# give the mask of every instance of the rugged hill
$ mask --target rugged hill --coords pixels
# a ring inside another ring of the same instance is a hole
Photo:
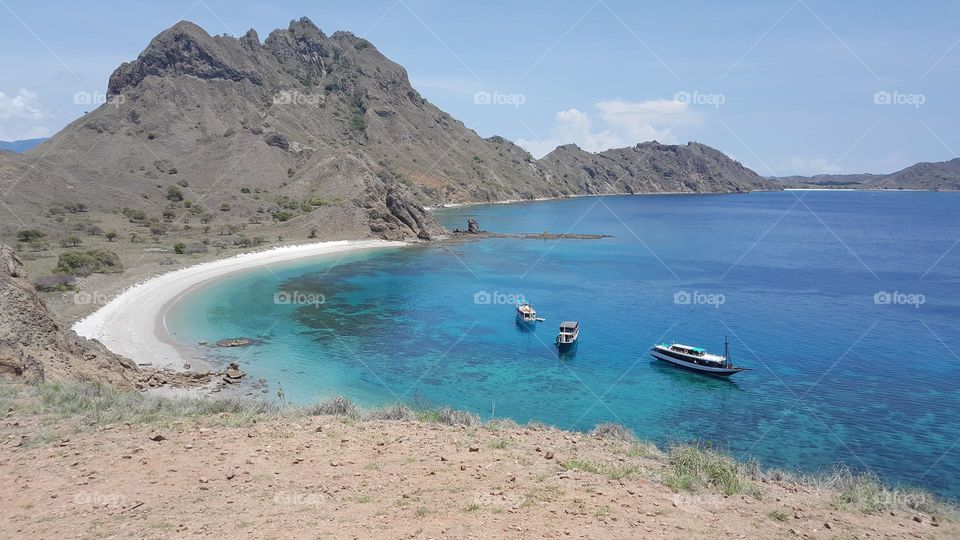
[[[615,193],[721,193],[779,189],[774,184],[717,150],[703,144],[692,142],[682,145],[662,145],[655,141],[638,144],[632,147],[613,149],[598,153],[589,153],[572,144],[561,146],[539,160],[561,183],[573,185],[575,192],[592,194]]]
[[[411,85],[404,68],[384,57],[372,44],[347,32],[324,33],[305,17],[273,32],[263,42],[253,30],[241,37],[211,36],[193,23],[181,22],[155,37],[137,59],[119,66],[109,79],[107,102],[72,123],[43,144],[22,155],[0,154],[0,175],[8,189],[3,199],[19,219],[0,221],[8,238],[19,227],[43,225],[62,236],[62,226],[50,222],[65,211],[87,213],[94,226],[103,215],[123,213],[132,223],[120,235],[154,235],[158,243],[182,240],[222,244],[249,243],[249,237],[335,237],[430,238],[443,230],[421,206],[599,193],[648,192],[734,192],[773,188],[754,173],[704,145],[668,146],[651,143],[595,154],[564,146],[540,161],[503,137],[483,138],[423,98]]]
[[[124,387],[131,387],[139,375],[136,365],[129,360],[113,354],[97,342],[82,339],[69,329],[61,326],[53,317],[27,277],[20,259],[9,246],[0,244],[0,375],[12,375],[32,382],[77,380],[104,381]]]
[[[960,190],[960,158],[955,158],[949,161],[941,162],[929,162],[919,163],[892,174],[876,182],[880,187],[889,188],[955,191]]]
[[[960,157],[944,162],[922,162],[890,174],[861,174],[801,176],[779,177],[773,180],[789,185],[865,189],[912,189],[938,191],[960,191]]]

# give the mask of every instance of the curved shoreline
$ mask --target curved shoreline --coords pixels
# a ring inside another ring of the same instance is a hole
[[[262,251],[239,254],[223,259],[198,264],[155,276],[131,286],[94,313],[75,323],[72,328],[79,336],[98,340],[113,352],[131,359],[140,364],[149,364],[155,367],[182,371],[184,363],[197,362],[194,358],[186,357],[167,334],[164,318],[168,307],[184,294],[204,283],[238,272],[258,268],[272,264],[359,250],[403,246],[408,243],[379,240],[359,240],[355,241],[334,241],[278,247]]]

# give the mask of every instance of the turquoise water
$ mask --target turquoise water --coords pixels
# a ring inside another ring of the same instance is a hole
[[[606,197],[442,210],[437,214],[448,227],[463,226],[471,216],[489,231],[604,233],[613,239],[556,241],[497,239],[374,251],[285,264],[232,276],[198,289],[173,306],[168,321],[176,339],[206,355],[195,343],[237,336],[259,337],[259,344],[243,350],[215,350],[217,361],[237,360],[253,377],[269,379],[269,398],[281,385],[287,400],[304,403],[339,392],[364,405],[429,402],[520,421],[536,420],[583,431],[600,422],[615,421],[633,428],[639,436],[661,442],[707,440],[771,466],[813,471],[840,462],[899,483],[920,485],[953,497],[960,497],[960,358],[960,214],[960,194],[920,193],[783,192],[717,196]],[[728,381],[685,372],[651,359],[647,349],[656,342],[675,340],[721,352],[724,336],[728,336],[734,362],[752,368]],[[552,344],[557,324],[565,318],[582,322],[577,354],[560,358]],[[533,332],[523,332],[514,322],[511,294],[525,296],[547,320]],[[302,301],[324,298],[322,304],[276,304],[274,295],[282,290]]]

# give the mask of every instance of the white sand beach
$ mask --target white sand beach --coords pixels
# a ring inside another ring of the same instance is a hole
[[[238,272],[276,263],[359,250],[403,246],[407,243],[376,240],[336,241],[279,247],[262,251],[236,255],[225,259],[203,263],[156,276],[132,286],[97,311],[76,323],[73,328],[78,335],[99,341],[112,351],[142,364],[149,364],[156,368],[182,369],[185,362],[189,362],[169,340],[163,318],[168,306],[180,296],[192,288],[214,279]]]

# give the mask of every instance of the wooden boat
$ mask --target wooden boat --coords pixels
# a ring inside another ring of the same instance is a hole
[[[690,370],[702,373],[719,376],[729,376],[747,369],[735,366],[729,361],[728,343],[725,338],[723,356],[708,353],[704,348],[675,343],[669,344],[657,344],[651,350],[651,355],[660,360]]]

